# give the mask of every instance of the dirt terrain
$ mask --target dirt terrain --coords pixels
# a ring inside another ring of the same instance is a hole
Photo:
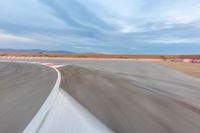
[[[175,69],[179,71],[181,71],[192,76],[200,78],[200,64],[187,63],[181,62],[158,62],[159,64]]]

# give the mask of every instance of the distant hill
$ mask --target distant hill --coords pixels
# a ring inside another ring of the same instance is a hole
[[[74,54],[74,52],[67,51],[55,50],[57,51],[52,51],[37,49],[0,49],[0,53],[10,53],[8,54],[12,53],[16,53],[20,54],[24,53],[25,54],[30,54],[28,53],[33,54]]]

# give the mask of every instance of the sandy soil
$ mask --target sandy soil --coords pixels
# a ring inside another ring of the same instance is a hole
[[[187,63],[179,62],[158,62],[159,64],[172,68],[185,73],[190,75],[196,77],[200,78],[200,64]]]

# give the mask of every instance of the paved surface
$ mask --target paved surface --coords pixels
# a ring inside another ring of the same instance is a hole
[[[118,133],[174,133],[199,133],[200,129],[200,80],[180,72],[151,62],[121,61],[108,61],[92,60],[88,61],[80,60],[38,60],[42,62],[49,62],[61,64],[68,64],[72,65],[60,69],[62,76],[62,82],[61,87],[67,91],[72,96],[81,104],[89,110],[90,112],[114,131]]]
[[[84,106],[101,121],[103,122],[114,131],[118,133],[173,133],[200,133],[200,80],[192,77],[185,74],[151,62],[119,61],[66,61],[67,64],[74,64],[60,69],[62,76],[62,82],[61,87],[64,89],[80,103]]]
[[[0,133],[21,133],[26,127],[32,119],[46,99],[53,88],[57,78],[57,72],[51,68],[39,65],[28,64],[18,63],[6,63],[0,62]]]

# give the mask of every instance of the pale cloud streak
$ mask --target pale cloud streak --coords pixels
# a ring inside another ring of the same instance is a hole
[[[191,47],[200,48],[200,0],[194,0],[187,1],[177,0],[28,0],[8,0],[0,2],[0,47],[3,46],[2,40],[7,41],[14,46],[19,47],[21,41],[23,44],[20,48],[27,43],[29,48],[43,48],[52,50],[53,49],[65,49],[69,51],[83,52],[91,50],[90,52],[119,53],[155,53],[169,51],[173,45],[175,50],[177,48],[177,53],[184,52],[186,53],[197,52]],[[183,43],[185,47],[188,47],[188,52],[181,49],[179,44]]]
[[[33,43],[37,41],[30,38],[21,36],[12,35],[10,34],[0,33],[0,42],[14,42],[21,43],[19,42]]]

